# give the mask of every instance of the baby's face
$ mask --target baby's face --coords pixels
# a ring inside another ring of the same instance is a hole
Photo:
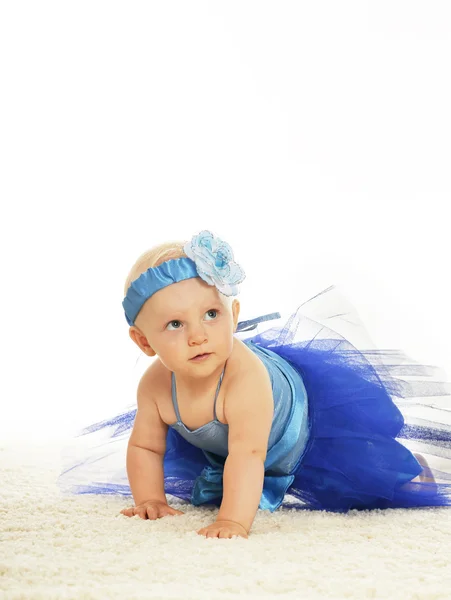
[[[196,277],[173,284],[157,292],[145,303],[136,320],[136,326],[144,333],[150,346],[169,370],[192,376],[205,376],[227,360],[233,350],[233,334],[238,320],[239,304],[236,299],[232,304],[213,286],[208,285],[201,278]],[[191,361],[193,357],[202,353],[211,353],[207,359],[200,361]]]

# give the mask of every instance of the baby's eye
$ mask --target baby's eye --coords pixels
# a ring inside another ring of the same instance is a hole
[[[171,331],[177,330],[181,328],[181,322],[178,320],[175,320],[171,321],[167,324],[166,329],[170,330]],[[211,309],[204,314],[208,315],[210,318],[206,320],[212,320],[216,319],[218,314],[220,311],[216,309]]]
[[[210,309],[212,310],[207,311],[206,315],[208,315],[213,319],[215,319],[216,318],[219,311],[215,309]]]

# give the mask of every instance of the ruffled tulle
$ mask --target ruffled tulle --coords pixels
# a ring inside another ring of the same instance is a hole
[[[282,506],[339,512],[356,509],[451,506],[451,387],[435,367],[418,364],[399,351],[375,349],[355,310],[334,286],[301,305],[288,320],[245,339],[279,354],[302,375],[309,402],[309,441],[298,465]],[[66,467],[58,480],[61,488],[72,493],[130,494],[125,468],[126,445],[136,412],[134,408],[114,418],[91,426],[82,432],[78,446],[66,448],[64,459]],[[222,467],[224,460],[191,445],[173,430],[169,429],[164,464],[166,493],[190,502],[197,477],[205,470]],[[425,469],[415,456],[429,464]],[[212,504],[220,505],[220,498]]]

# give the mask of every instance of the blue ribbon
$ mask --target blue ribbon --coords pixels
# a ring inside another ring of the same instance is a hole
[[[248,320],[239,322],[237,326],[236,332],[241,332],[250,331],[256,329],[258,323],[271,320],[278,319],[281,317],[280,313],[276,312]]]

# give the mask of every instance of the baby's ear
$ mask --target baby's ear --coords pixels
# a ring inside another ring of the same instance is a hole
[[[129,330],[129,335],[133,342],[137,344],[140,349],[147,355],[152,357],[156,355],[155,351],[151,348],[149,344],[145,335],[135,326],[131,326]]]

